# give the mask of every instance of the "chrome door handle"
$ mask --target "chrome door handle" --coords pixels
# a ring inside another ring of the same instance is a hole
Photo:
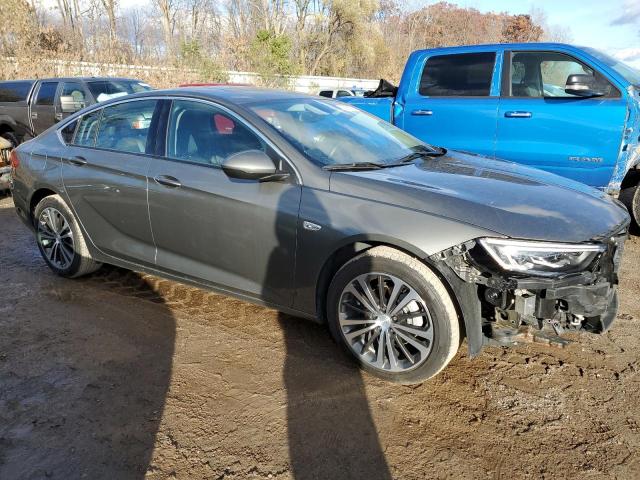
[[[84,157],[78,156],[71,158],[68,159],[69,163],[70,163],[77,166],[83,166],[87,164],[87,160]]]
[[[63,114],[61,113],[56,113],[54,116],[55,119],[59,121],[63,119]]]
[[[531,118],[532,116],[531,112],[519,111],[508,111],[503,115],[507,118]]]
[[[434,111],[430,110],[417,109],[412,111],[411,110],[411,115],[418,116],[432,116]]]
[[[36,112],[32,112],[31,114],[31,118],[33,119],[37,119],[38,117],[38,113]]]
[[[171,176],[165,175],[161,175],[154,177],[155,182],[161,185],[168,187],[174,188],[181,187],[182,185],[180,181],[176,178]]]

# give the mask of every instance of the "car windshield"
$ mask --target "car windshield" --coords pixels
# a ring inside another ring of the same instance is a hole
[[[151,86],[143,82],[132,80],[97,80],[95,81],[89,81],[88,84],[89,89],[97,102],[100,102],[127,95],[152,90]]]
[[[585,48],[585,50],[596,58],[601,61],[614,70],[623,77],[630,83],[636,86],[640,86],[640,71],[613,57],[598,50],[591,48]]]
[[[385,165],[396,163],[420,151],[436,152],[438,151],[390,124],[349,105],[334,101],[309,98],[296,98],[249,105],[249,108],[270,124],[313,163],[322,166],[356,164],[363,163]]]

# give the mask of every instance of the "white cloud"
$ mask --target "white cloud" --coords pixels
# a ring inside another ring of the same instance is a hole
[[[625,0],[625,2],[622,9],[623,13],[614,19],[611,23],[611,25],[632,25],[636,24],[640,26],[640,1],[636,0]]]

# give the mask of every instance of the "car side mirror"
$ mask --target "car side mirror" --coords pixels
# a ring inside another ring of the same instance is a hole
[[[584,74],[574,74],[568,76],[565,87],[565,93],[582,97],[592,97],[603,96],[604,92],[597,90],[595,76]]]
[[[234,178],[264,181],[275,180],[280,180],[288,177],[288,174],[278,172],[273,161],[267,154],[260,150],[249,150],[229,156],[222,163],[222,169],[229,177]]]
[[[61,111],[64,113],[73,113],[81,109],[85,106],[84,102],[76,101],[73,96],[69,95],[70,96],[61,96],[60,101]]]

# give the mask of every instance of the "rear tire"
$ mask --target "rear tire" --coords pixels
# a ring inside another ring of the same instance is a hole
[[[37,204],[34,213],[37,245],[43,258],[49,267],[59,276],[70,278],[76,278],[93,272],[101,268],[101,263],[97,262],[92,258],[78,224],[70,209],[59,195],[52,195],[44,198]]]
[[[346,263],[336,274],[329,287],[327,298],[327,312],[329,327],[334,338],[369,373],[389,381],[406,384],[420,383],[438,374],[454,357],[461,342],[460,323],[454,303],[446,287],[436,274],[421,261],[393,248],[382,246],[370,249]]]

